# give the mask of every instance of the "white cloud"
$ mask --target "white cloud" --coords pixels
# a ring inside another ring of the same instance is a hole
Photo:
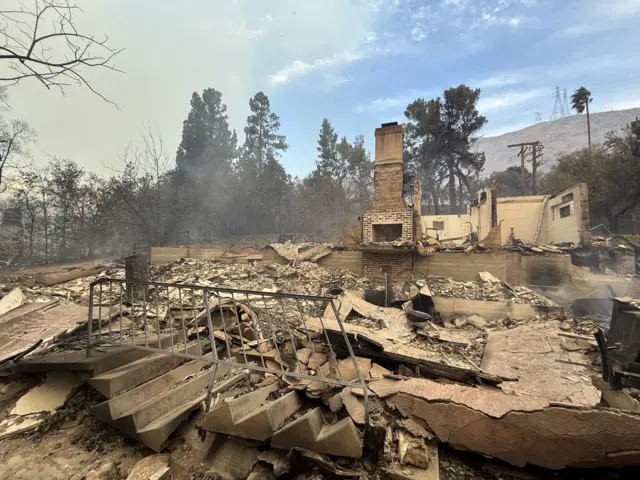
[[[374,99],[366,103],[360,104],[356,107],[356,111],[360,113],[367,112],[382,112],[401,108],[403,112],[407,105],[417,98],[430,98],[430,92],[413,91],[393,97],[380,98]]]
[[[423,40],[427,38],[427,35],[425,31],[419,26],[415,26],[411,31],[411,37],[413,40],[418,42]]]
[[[484,88],[501,87],[519,84],[522,83],[522,79],[518,76],[511,74],[500,74],[502,75],[492,76],[487,78],[473,83],[473,85],[479,88]]]
[[[331,89],[342,85],[347,83],[351,81],[351,79],[345,76],[340,74],[330,73],[325,73],[324,77],[327,87]]]
[[[287,83],[297,78],[308,74],[316,70],[330,69],[361,60],[370,56],[362,52],[353,52],[345,51],[326,57],[317,59],[309,63],[298,60],[293,61],[274,74],[269,75],[272,84],[280,84]]]
[[[509,92],[504,94],[480,98],[478,109],[483,113],[513,107],[533,98],[537,97],[545,93],[548,93],[547,90],[541,89],[534,89],[529,91],[519,92]]]

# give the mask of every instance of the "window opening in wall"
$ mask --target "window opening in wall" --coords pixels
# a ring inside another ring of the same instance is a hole
[[[389,242],[402,239],[402,224],[400,223],[398,224],[376,224],[372,225],[372,242]]]
[[[569,194],[562,196],[561,201],[563,202],[561,203],[565,203],[573,200],[573,195],[574,194],[570,193]]]
[[[564,218],[570,216],[570,206],[569,205],[559,208],[560,218]]]
[[[432,224],[432,228],[435,230],[444,230],[444,221],[433,221]]]

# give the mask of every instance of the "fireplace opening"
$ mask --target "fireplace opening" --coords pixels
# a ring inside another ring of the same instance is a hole
[[[396,224],[372,224],[372,242],[390,242],[402,239],[402,223]]]

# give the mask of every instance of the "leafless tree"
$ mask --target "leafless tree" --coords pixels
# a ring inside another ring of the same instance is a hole
[[[113,58],[123,50],[109,47],[107,35],[102,40],[90,34],[77,31],[72,14],[82,9],[68,0],[29,0],[28,5],[26,0],[2,0],[0,11],[0,85],[13,85],[25,79],[36,79],[47,88],[58,87],[64,94],[64,88],[72,84],[83,86],[109,103],[115,103],[108,100],[92,86],[85,76],[84,69],[93,67],[117,70],[112,63]]]
[[[8,123],[0,116],[0,187],[2,187],[5,169],[11,167],[16,167],[19,158],[27,154],[26,146],[33,141],[35,134],[28,124],[28,123],[22,120],[13,120]]]
[[[135,147],[129,146],[121,156],[125,168],[117,176],[116,189],[139,223],[144,231],[148,241],[162,245],[167,241],[166,235],[168,227],[173,215],[175,206],[169,184],[169,176],[171,169],[171,163],[161,137],[158,131],[153,131],[149,125],[145,125],[141,132],[142,147]]]

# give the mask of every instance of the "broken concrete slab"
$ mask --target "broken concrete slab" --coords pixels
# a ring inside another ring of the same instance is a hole
[[[354,395],[349,387],[345,387],[340,394],[343,401],[343,404],[352,420],[359,425],[365,425],[365,410],[364,401]]]
[[[224,480],[235,480],[246,479],[252,470],[257,461],[259,452],[257,448],[247,446],[244,441],[235,437],[230,437],[226,438],[219,438],[212,447],[212,452],[206,461],[207,471],[209,475],[220,477]]]
[[[3,296],[0,300],[0,316],[22,305],[24,298],[23,294],[21,289],[16,287],[10,291],[7,295]]]
[[[332,245],[328,244],[302,243],[299,244],[287,243],[285,244],[270,244],[269,246],[279,255],[287,260],[295,263],[305,261],[309,261],[316,262],[320,259],[332,253]]]
[[[455,447],[482,453],[521,467],[528,463],[552,469],[560,469],[570,466],[580,467],[619,466],[640,463],[640,413],[586,407],[570,408],[555,406],[543,398],[525,395],[508,395],[497,389],[470,387],[453,384],[442,384],[424,379],[412,379],[402,382],[398,393],[387,400],[390,405],[397,408],[405,417],[415,416],[423,420],[442,442],[448,443]]]
[[[408,448],[404,451],[401,460],[390,465],[386,471],[393,480],[439,480],[440,476],[439,471],[439,458],[437,441],[429,441],[422,444],[423,449],[418,457],[413,449],[409,455],[409,459],[417,460],[416,463],[420,463],[424,465],[423,467],[414,465],[407,461]],[[401,448],[399,443],[399,454]]]
[[[555,402],[569,403],[577,405],[594,406],[600,402],[600,396],[597,390],[592,384],[589,370],[583,367],[559,362],[556,360],[564,360],[580,363],[591,363],[582,351],[568,351],[562,347],[562,339],[557,336],[556,324],[543,324],[523,325],[509,330],[495,331],[488,334],[481,367],[483,371],[497,375],[518,377],[519,381],[502,384],[502,389],[506,392],[537,396]]]
[[[47,286],[52,286],[72,281],[80,278],[97,275],[106,269],[108,267],[102,266],[92,268],[90,269],[75,269],[68,271],[61,272],[39,273],[34,276],[35,280],[42,285]]]
[[[45,381],[40,385],[34,388],[21,397],[11,411],[9,415],[26,415],[44,412],[52,412],[64,405],[67,400],[76,390],[82,382],[75,374],[68,372],[52,372],[46,375]]]
[[[612,389],[608,383],[600,376],[592,376],[592,384],[601,392],[603,401],[610,407],[625,410],[637,411],[640,410],[640,403],[625,391]]]
[[[170,469],[169,464],[170,460],[169,455],[163,455],[157,454],[148,456],[137,462],[129,474],[126,480],[164,480],[170,478]]]
[[[478,273],[479,278],[482,282],[493,283],[502,283],[502,281],[498,278],[489,272],[485,271]]]
[[[88,308],[70,304],[64,305],[54,301],[37,303],[25,304],[6,313],[0,317],[0,362],[10,359],[40,342],[45,342],[72,331],[88,321]]]

